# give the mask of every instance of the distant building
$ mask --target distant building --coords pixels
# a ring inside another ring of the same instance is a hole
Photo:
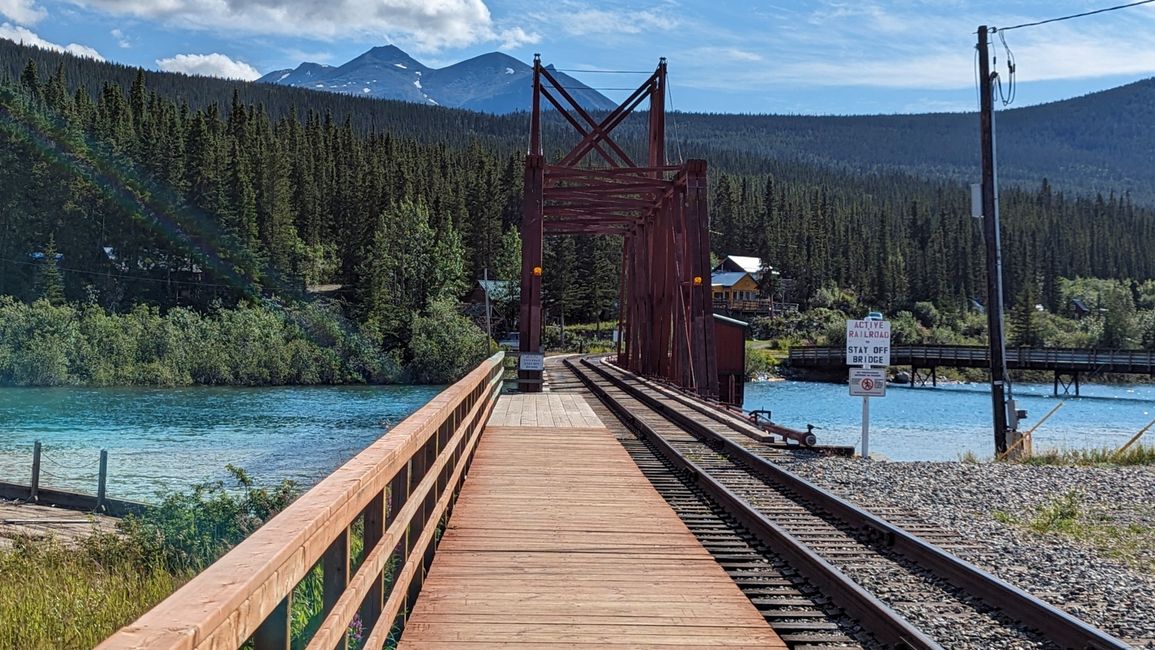
[[[490,301],[493,302],[506,300],[514,295],[513,283],[509,281],[499,280],[477,280],[475,285],[464,301],[469,304],[484,304],[487,294]]]
[[[512,282],[501,280],[477,280],[470,292],[463,299],[462,312],[484,331],[487,325],[491,328],[495,338],[502,332],[515,328],[516,309],[515,298],[519,295],[518,286]],[[489,304],[488,324],[486,316],[486,299],[487,295]]]
[[[1082,298],[1073,298],[1071,301],[1071,307],[1074,314],[1077,319],[1081,319],[1091,313],[1091,309],[1086,304]]]
[[[749,273],[756,282],[760,281],[763,273],[769,267],[764,265],[763,261],[759,257],[729,255],[720,262],[714,270],[716,272],[742,272]]]
[[[759,300],[759,288],[758,284],[750,273],[745,271],[715,271],[711,277],[711,285],[714,302],[716,306],[724,306],[732,309],[735,302],[745,302]]]

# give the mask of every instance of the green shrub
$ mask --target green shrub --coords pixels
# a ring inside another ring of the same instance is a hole
[[[176,307],[163,314],[154,307],[139,306],[124,314],[111,314],[96,305],[53,305],[44,300],[29,304],[0,296],[0,383],[27,386],[75,384],[102,386],[129,385],[259,385],[386,382],[396,381],[400,373],[396,353],[383,352],[373,338],[346,321],[338,312],[313,304],[284,307],[271,303],[259,305],[245,304],[204,314]]]
[[[455,303],[447,299],[430,301],[426,314],[413,318],[412,337],[409,345],[412,359],[409,366],[410,378],[419,383],[442,384],[458,380],[479,364],[488,355],[488,341],[485,334],[457,310]]]
[[[774,357],[766,351],[762,349],[756,348],[747,343],[746,348],[745,377],[747,381],[752,381],[759,377],[763,377],[770,374],[775,366]]]
[[[160,504],[150,509],[145,515],[129,517],[118,522],[118,530],[140,550],[146,564],[154,564],[174,573],[199,572],[241,541],[296,498],[298,491],[293,481],[285,481],[274,488],[257,488],[244,470],[228,464],[228,470],[236,484],[233,489],[227,489],[222,481],[195,485],[191,491],[166,494]]]

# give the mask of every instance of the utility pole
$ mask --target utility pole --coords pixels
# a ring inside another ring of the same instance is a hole
[[[994,439],[997,454],[1004,454],[1007,449],[1008,415],[1008,398],[1010,391],[1005,354],[1003,288],[999,213],[998,209],[993,94],[993,79],[991,75],[988,47],[988,26],[978,27],[978,51],[980,79],[980,108],[983,228],[986,245],[988,337],[993,415]]]

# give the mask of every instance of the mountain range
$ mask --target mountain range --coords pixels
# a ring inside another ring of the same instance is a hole
[[[338,67],[306,62],[293,69],[276,70],[260,78],[259,82],[382,99],[388,99],[501,114],[530,110],[533,67],[498,51],[485,54],[442,68],[430,68],[393,45],[374,48]],[[552,75],[587,108],[610,111],[617,105],[597,91],[548,65]]]

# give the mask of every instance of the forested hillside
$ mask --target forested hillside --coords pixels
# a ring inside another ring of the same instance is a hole
[[[402,103],[365,100],[286,88],[137,71],[3,44],[2,61],[24,54],[20,72],[0,84],[0,296],[93,304],[118,314],[140,304],[206,311],[247,301],[300,301],[309,285],[340,285],[344,313],[372,345],[405,361],[420,318],[460,298],[485,269],[492,278],[514,279],[517,275],[524,124],[516,117],[500,118]],[[712,230],[716,254],[760,254],[791,280],[788,299],[806,304],[822,287],[835,284],[888,311],[928,300],[947,310],[964,310],[970,297],[985,303],[980,229],[970,213],[964,184],[920,178],[883,164],[869,173],[769,156],[768,145],[739,146],[720,137],[712,145],[686,145],[682,153],[710,160]],[[1028,189],[1007,188],[1002,194],[1008,301],[1033,294],[1052,308],[1059,307],[1058,277],[1151,278],[1155,273],[1155,215],[1123,195],[1079,196],[1040,179]],[[549,239],[545,267],[547,319],[575,322],[615,316],[619,243],[609,238]]]
[[[766,160],[803,163],[861,173],[902,171],[923,178],[974,182],[978,165],[978,113],[852,116],[740,115],[674,113],[671,118],[672,153],[704,158],[731,172],[760,172]],[[1155,145],[1155,78],[1109,90],[1049,104],[1000,111],[997,117],[1001,181],[1034,189],[1047,177],[1055,188],[1070,194],[1130,194],[1132,201],[1155,207],[1155,167],[1149,163]],[[228,106],[235,91],[243,104],[262,105],[273,120],[311,110],[347,119],[357,133],[388,132],[422,141],[464,146],[475,140],[505,150],[523,150],[529,121],[523,114],[501,116],[433,107],[418,111],[412,104],[176,74],[144,71],[146,85],[163,97],[199,110],[213,104]],[[91,90],[113,81],[127,94],[137,74],[137,69],[20,45],[0,38],[0,74],[16,80],[30,58],[42,72],[63,67],[70,92],[83,83]],[[627,121],[619,131],[620,137],[639,145],[646,121],[643,115]],[[547,135],[569,134],[569,127],[556,115],[546,114]],[[670,82],[677,84],[677,70],[673,70]]]
[[[898,170],[925,177],[978,182],[979,129],[977,113],[941,113],[917,115],[837,116],[728,115],[677,114],[678,130],[691,149],[704,145],[781,159],[794,160],[862,172]],[[1155,150],[1155,132],[1148,126],[1155,122],[1155,78],[1081,97],[1047,104],[999,111],[996,118],[1000,179],[1003,183],[1037,187],[1043,177],[1070,193],[1130,193],[1132,200],[1155,206],[1155,168],[1151,164],[1151,151]]]

